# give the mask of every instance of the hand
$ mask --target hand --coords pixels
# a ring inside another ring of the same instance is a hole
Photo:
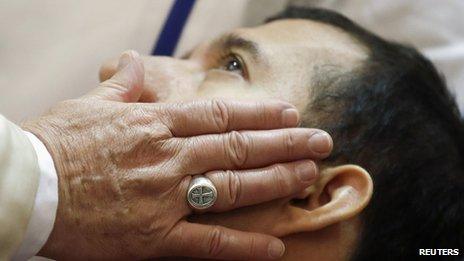
[[[59,180],[59,204],[52,234],[39,254],[54,259],[141,259],[165,256],[185,256],[224,259],[263,259],[278,258],[284,251],[283,243],[279,239],[266,235],[236,231],[222,227],[189,223],[185,218],[193,213],[186,201],[186,191],[193,174],[206,174],[218,189],[218,200],[209,211],[224,211],[295,194],[312,184],[318,173],[315,164],[310,160],[327,156],[331,148],[330,137],[319,130],[295,128],[267,130],[297,126],[298,112],[290,105],[278,102],[264,103],[243,103],[212,101],[173,104],[137,103],[143,90],[144,67],[136,52],[127,52],[120,59],[118,73],[82,98],[61,102],[48,114],[23,126],[36,135],[45,143],[54,160]],[[321,154],[312,151],[310,138],[321,132],[327,140],[327,151]]]

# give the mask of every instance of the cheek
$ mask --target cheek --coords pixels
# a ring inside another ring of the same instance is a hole
[[[192,99],[196,93],[200,85],[204,80],[205,74],[201,67],[196,63],[184,61],[180,61],[175,59],[161,57],[163,58],[153,58],[146,66],[145,82],[144,82],[146,91],[154,97],[156,102],[165,102],[180,101]]]
[[[160,102],[167,102],[186,101],[195,99],[197,95],[199,89],[204,79],[204,73],[196,73],[194,74],[174,74],[169,77],[159,79],[159,85],[162,87],[158,89],[159,93],[158,96]]]
[[[251,87],[248,82],[244,80],[241,76],[234,73],[230,73],[222,71],[209,71],[206,76],[205,79],[198,89],[197,93],[197,97],[203,99],[213,98],[224,99],[244,100],[251,99],[257,95],[255,93],[258,89]]]
[[[307,76],[297,70],[288,70],[287,68],[283,68],[277,73],[270,73],[269,76],[263,84],[270,96],[276,99],[284,101],[290,103],[296,107],[300,112],[305,111],[306,106],[309,100],[310,94],[309,80]]]
[[[279,97],[273,96],[271,92],[260,86],[251,86],[248,84],[240,82],[207,82],[202,85],[201,89],[198,93],[198,97],[203,98],[207,98],[230,99],[244,101],[260,101],[273,100]]]

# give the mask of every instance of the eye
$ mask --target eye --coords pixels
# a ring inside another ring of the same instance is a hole
[[[232,72],[240,74],[245,77],[245,66],[241,58],[234,54],[229,54],[223,61],[223,66],[221,66],[221,69]]]
[[[224,69],[228,71],[241,71],[242,69],[242,65],[240,60],[235,56],[230,56],[226,61],[225,67]]]

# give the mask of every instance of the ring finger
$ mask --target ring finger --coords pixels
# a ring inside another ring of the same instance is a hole
[[[310,160],[295,161],[297,162],[275,164],[268,167],[259,169],[243,170],[212,171],[204,175],[213,183],[217,190],[217,199],[214,205],[210,207],[207,211],[220,212],[245,206],[257,204],[288,196],[294,195],[312,184],[318,176],[318,170],[316,164]]]

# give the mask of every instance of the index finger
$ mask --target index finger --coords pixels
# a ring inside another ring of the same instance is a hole
[[[185,137],[206,134],[222,133],[234,130],[261,130],[294,127],[298,125],[299,121],[299,115],[295,107],[288,103],[278,101],[260,102],[246,102],[213,100],[199,101],[185,103],[167,104],[158,108],[164,108],[162,113],[164,121],[173,135],[177,137]]]

